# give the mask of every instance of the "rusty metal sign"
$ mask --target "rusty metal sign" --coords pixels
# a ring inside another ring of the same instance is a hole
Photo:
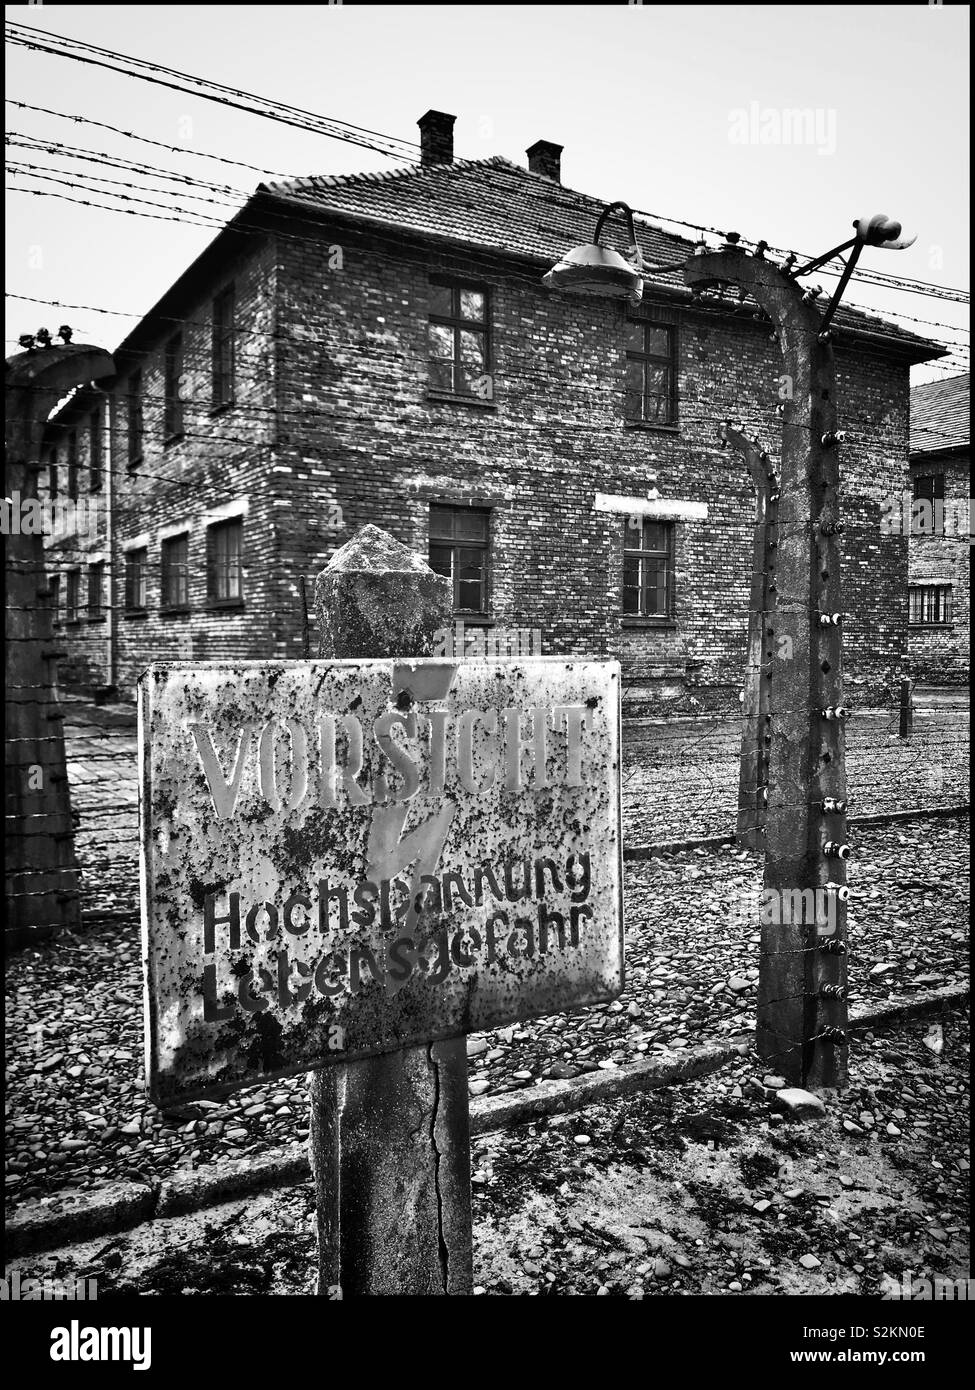
[[[615,998],[623,987],[620,805],[619,668],[617,663],[537,658],[521,661],[373,660],[152,666],[139,683],[143,939],[146,969],[147,1079],[156,1103],[225,1092],[264,1079]]]

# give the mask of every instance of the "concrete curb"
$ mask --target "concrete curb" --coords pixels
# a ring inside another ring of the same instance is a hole
[[[14,1212],[5,1222],[6,1253],[11,1258],[103,1235],[117,1234],[153,1220],[200,1210],[248,1193],[311,1179],[306,1143],[295,1143],[258,1159],[227,1160],[191,1174],[182,1174],[151,1185],[128,1183],[104,1186],[91,1195],[64,1198],[57,1210],[36,1202]],[[589,1073],[564,1081],[545,1081],[516,1092],[472,1101],[471,1135],[490,1132],[547,1115],[566,1113],[626,1095],[675,1084],[718,1070],[740,1052],[740,1044],[713,1044],[682,1052],[674,1052],[611,1071]],[[879,1029],[904,1020],[942,1012],[968,1002],[969,986],[953,986],[921,993],[912,999],[851,1010],[850,1030]]]
[[[735,834],[729,833],[716,836],[650,843],[642,846],[624,846],[623,859],[627,862],[641,861],[667,854],[702,848],[718,848],[735,842]],[[917,819],[961,817],[970,814],[971,808],[969,802],[946,807],[920,808],[858,816],[847,816],[847,825],[866,827]]]

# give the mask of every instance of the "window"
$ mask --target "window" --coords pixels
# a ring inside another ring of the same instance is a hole
[[[106,615],[104,597],[105,567],[104,562],[97,561],[89,564],[88,569],[87,613],[88,621],[104,621]]]
[[[486,290],[469,286],[433,284],[431,288],[431,306],[428,330],[429,356],[429,383],[432,389],[489,400],[492,393],[489,376],[488,297]]]
[[[60,575],[53,575],[50,580],[50,589],[52,621],[53,626],[56,628],[61,626],[61,584]]]
[[[634,517],[627,519],[624,537],[623,616],[657,619],[670,619],[673,611],[672,576],[672,555],[673,525]]]
[[[912,585],[909,590],[909,621],[911,625],[926,626],[950,625],[952,621],[951,585]]]
[[[50,448],[48,456],[49,494],[50,500],[55,500],[58,496],[58,481],[57,452],[56,448]]]
[[[166,344],[165,361],[164,434],[164,439],[168,441],[182,434],[183,427],[182,406],[179,393],[180,389],[180,381],[183,369],[183,342],[181,334],[177,334]]]
[[[915,475],[913,482],[913,496],[915,500],[924,499],[932,501],[944,500],[944,490],[945,476],[943,472],[929,475]]]
[[[944,534],[944,492],[945,476],[942,471],[931,475],[915,475],[913,479],[913,504],[911,514],[911,535],[918,536]]]
[[[230,286],[213,301],[212,328],[212,404],[215,409],[232,403],[234,390],[234,330],[235,304],[234,287]]]
[[[67,446],[67,494],[70,500],[78,500],[78,451],[77,430],[71,430],[68,435]]]
[[[65,614],[67,623],[75,623],[79,621],[80,615],[80,589],[81,573],[80,569],[71,569],[66,572],[66,595]]]
[[[89,441],[90,445],[89,468],[89,491],[94,494],[101,491],[103,483],[103,444],[101,407],[92,410],[89,420]]]
[[[677,420],[676,365],[677,324],[664,318],[663,311],[657,311],[657,317],[627,321],[627,349],[625,399],[625,417],[628,422],[672,426]]]
[[[144,547],[128,550],[125,554],[125,607],[128,612],[140,612],[145,610],[147,605],[146,579],[147,575],[148,550]]]
[[[209,526],[207,535],[208,557],[208,600],[213,605],[238,605],[243,601],[242,580],[242,522],[237,518]]]
[[[130,468],[141,461],[143,449],[143,422],[142,371],[135,371],[128,379],[127,397],[128,419],[128,462]]]
[[[489,511],[463,507],[431,505],[430,521],[429,563],[434,572],[452,580],[454,609],[457,613],[487,614],[487,586],[489,567]]]
[[[186,533],[164,539],[161,544],[161,608],[169,610],[186,609],[189,605],[188,578],[188,553],[189,537]]]

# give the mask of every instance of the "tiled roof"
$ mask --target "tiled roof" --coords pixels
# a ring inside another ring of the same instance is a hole
[[[968,445],[970,441],[970,372],[923,384],[913,388],[910,394],[910,450],[912,455],[950,449]]]
[[[570,247],[590,241],[605,202],[533,173],[500,155],[484,159],[460,159],[448,164],[414,165],[402,170],[346,176],[311,176],[261,184],[258,191],[338,214],[369,219],[428,235],[449,238],[476,247],[535,258],[541,263],[555,264]],[[639,216],[634,226],[647,266],[671,264],[687,257],[695,242],[667,231]],[[835,319],[838,328],[857,328],[923,347],[935,345],[880,317],[840,307]],[[628,239],[624,218],[613,216],[606,224],[602,240],[622,250]],[[675,287],[684,285],[680,271],[653,277],[654,283]]]

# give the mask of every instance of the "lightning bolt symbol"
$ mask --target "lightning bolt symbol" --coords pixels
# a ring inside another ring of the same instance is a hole
[[[456,809],[455,802],[445,801],[436,813],[403,835],[410,808],[410,802],[375,807],[372,818],[367,849],[368,873],[373,882],[390,879],[413,865],[409,902],[404,931],[411,935],[420,914],[417,901],[423,875],[433,875],[439,861]],[[394,666],[392,676],[392,699],[405,691],[417,699],[431,700],[444,699],[450,691],[458,669],[456,664],[444,662],[419,668],[409,663],[399,663]],[[387,977],[387,991],[394,994],[400,986]]]

